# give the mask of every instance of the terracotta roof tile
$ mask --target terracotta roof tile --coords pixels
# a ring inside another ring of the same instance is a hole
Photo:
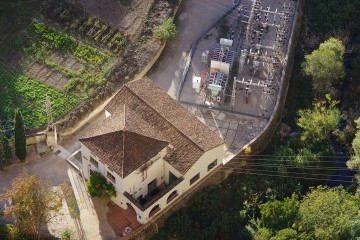
[[[115,96],[106,107],[106,110],[113,114],[119,110],[119,106],[125,105],[135,113],[149,126],[156,130],[175,147],[175,154],[167,161],[172,165],[180,172],[184,174],[201,157],[203,153],[213,148],[223,144],[223,140],[202,123],[193,115],[190,113],[159,88],[148,78],[143,79],[126,84]]]
[[[157,154],[169,144],[163,141],[158,140],[129,131],[118,131],[81,139],[79,140],[96,156],[113,171],[123,178],[124,178],[134,171]]]
[[[139,80],[131,82],[125,85],[129,89],[138,97],[142,99],[146,104],[150,106],[178,130],[186,136],[204,151],[207,151],[222,144],[223,140],[215,133],[209,130],[209,128],[200,121],[192,114],[174,100],[156,85],[153,81],[148,78],[144,78]],[[110,102],[107,108],[111,111],[117,106]]]

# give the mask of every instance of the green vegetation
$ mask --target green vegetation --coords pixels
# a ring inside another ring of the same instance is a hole
[[[357,130],[354,140],[353,138],[352,146],[353,154],[351,158],[347,163],[347,166],[351,169],[359,171],[356,177],[358,184],[360,185],[360,143],[360,119],[359,117],[356,121],[357,126]],[[358,187],[358,193],[360,193],[360,187]]]
[[[265,228],[276,230],[279,230],[291,227],[298,213],[299,209],[299,203],[296,195],[293,194],[291,198],[286,198],[282,201],[270,201],[260,205],[261,220]]]
[[[6,191],[5,196],[11,200],[11,204],[5,209],[5,215],[13,217],[15,220],[14,226],[18,233],[32,237],[24,238],[25,239],[39,239],[40,229],[45,225],[58,213],[62,206],[62,198],[58,193],[54,192],[49,184],[39,179],[35,176],[26,176],[24,177],[18,177],[13,180],[11,186]]]
[[[34,20],[30,26],[29,29],[38,34],[42,38],[46,40],[50,43],[50,48],[53,49],[65,51],[69,51],[71,53],[80,60],[86,63],[90,63],[100,65],[104,62],[105,56],[98,50],[84,43],[80,43],[74,38],[62,32],[47,27],[44,23]]]
[[[175,37],[176,31],[176,27],[171,18],[167,18],[169,19],[164,20],[162,24],[158,26],[154,27],[153,32],[154,36],[158,39],[165,42],[169,42]]]
[[[332,101],[330,95],[326,95],[326,100],[320,101],[316,101],[314,104],[313,109],[301,109],[298,113],[299,117],[297,121],[297,125],[303,130],[301,134],[301,141],[311,140],[313,142],[323,142],[327,140],[329,134],[336,129],[340,119],[340,111],[335,106],[339,103],[336,101]]]
[[[108,197],[116,196],[116,192],[115,188],[112,184],[107,182],[107,180],[104,176],[97,172],[93,172],[89,178],[86,182],[86,185],[89,193],[91,197],[110,198]]]
[[[74,52],[74,56],[84,61],[84,62],[88,62],[93,63],[97,65],[101,65],[104,61],[105,60],[105,56],[100,53],[97,49],[91,47],[86,44],[82,43],[80,43],[76,48]]]
[[[1,127],[0,128],[0,141],[2,145],[2,151],[0,151],[0,170],[1,170],[6,166],[9,164],[9,160],[12,156],[12,151],[9,140],[5,134]],[[1,210],[0,212],[0,218],[1,216]]]
[[[321,93],[326,93],[331,92],[332,88],[338,84],[342,82],[345,72],[343,64],[345,48],[343,44],[339,39],[331,38],[323,43],[321,43],[319,49],[315,50],[310,54],[305,56],[304,69],[305,73],[313,77],[313,87],[316,92]]]
[[[47,119],[44,104],[47,96],[51,98],[53,115],[55,118],[67,112],[75,106],[79,102],[74,96],[60,92],[60,91],[49,86],[34,79],[30,78],[8,69],[3,65],[0,64],[0,83],[2,87],[0,90],[0,94],[2,97],[0,103],[0,115],[4,117],[14,116],[15,112],[14,106],[18,107],[21,111],[24,119],[25,128],[38,127],[46,123]]]
[[[295,222],[295,226],[301,234],[306,236],[311,239],[327,240],[348,239],[352,239],[359,236],[350,236],[350,233],[352,222],[360,217],[359,212],[360,209],[359,204],[360,203],[358,198],[352,195],[342,188],[331,188],[319,187],[311,190],[301,201],[297,220]]]
[[[219,186],[210,186],[197,195],[186,207],[174,213],[167,221],[164,227],[153,239],[187,239],[298,240],[357,239],[360,235],[359,197],[353,193],[356,185],[346,189],[339,187],[331,188],[318,185],[326,185],[334,174],[339,165],[339,160],[345,156],[337,158],[333,155],[338,149],[332,146],[330,139],[337,139],[344,147],[350,146],[354,134],[353,119],[359,117],[358,104],[360,89],[359,79],[360,75],[360,39],[358,35],[360,31],[360,19],[358,15],[360,1],[346,0],[305,0],[304,16],[301,33],[295,53],[295,60],[283,120],[294,133],[286,139],[279,139],[275,134],[272,146],[259,156],[246,155],[234,160],[239,162],[237,170],[241,167],[242,175],[233,175]],[[360,136],[358,132],[352,146],[355,153],[348,164],[352,169],[360,170]],[[346,118],[346,126],[339,127],[339,122],[343,123]],[[337,182],[345,185],[349,182]]]
[[[15,112],[14,129],[15,149],[15,155],[21,160],[25,160],[26,156],[27,156],[26,141],[25,130],[22,115],[20,110],[18,108]]]
[[[41,22],[34,20],[28,29],[39,35],[53,44],[55,48],[63,50],[67,50],[71,51],[72,50],[76,47],[77,43],[75,39],[68,35],[62,32],[54,30],[54,29],[47,28],[45,24]]]
[[[114,54],[121,54],[124,52],[125,46],[128,42],[128,36],[119,31],[116,27],[113,27],[97,17],[86,14],[82,9],[77,6],[65,1],[54,1],[45,8],[44,14],[45,14],[47,18],[59,24],[74,35],[93,43],[98,46],[107,50]],[[119,0],[121,4],[127,6],[131,5],[132,0]]]

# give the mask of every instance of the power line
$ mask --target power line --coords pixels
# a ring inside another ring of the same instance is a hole
[[[344,175],[338,175],[324,174],[312,173],[294,172],[284,172],[284,174],[290,174],[290,176],[293,175],[304,175],[308,176],[308,175],[312,176],[316,176],[333,177],[342,177],[351,178],[354,176]],[[236,172],[237,170],[244,171],[257,172],[274,173],[279,173],[278,171],[264,170],[260,169],[248,168],[243,169],[237,168],[231,168],[230,170],[234,169]],[[320,179],[325,179],[323,178],[317,178]]]
[[[322,180],[346,183],[353,183],[353,181],[340,180],[336,179],[320,179],[309,177],[290,176],[275,174],[268,174],[258,173],[254,173],[243,171],[234,171],[234,173],[239,173],[253,175],[263,176],[274,177],[292,178],[297,179],[314,180]],[[218,171],[222,171],[221,169]]]

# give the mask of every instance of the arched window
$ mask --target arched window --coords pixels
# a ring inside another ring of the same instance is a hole
[[[178,195],[177,190],[173,191],[168,197],[167,200],[167,204],[177,197]]]
[[[149,218],[150,218],[156,214],[157,212],[161,210],[161,209],[159,205],[159,204],[155,206],[154,206],[150,212],[149,214]]]

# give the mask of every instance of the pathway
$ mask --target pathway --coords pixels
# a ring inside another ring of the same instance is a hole
[[[179,13],[175,22],[177,26],[177,33],[174,39],[167,46],[156,64],[147,75],[151,79],[155,82],[175,100],[180,83],[180,78],[186,63],[191,44],[214,22],[230,9],[233,7],[233,0],[184,0],[179,10]]]

